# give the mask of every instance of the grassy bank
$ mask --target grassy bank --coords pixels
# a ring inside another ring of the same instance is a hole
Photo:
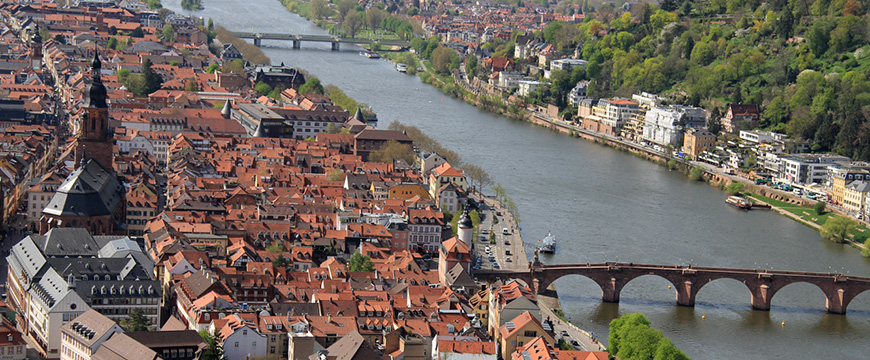
[[[225,44],[228,43],[233,44],[241,53],[244,59],[251,63],[265,65],[271,64],[271,60],[264,53],[261,49],[250,43],[237,37],[230,31],[219,25],[214,28],[217,34],[217,38],[220,42]]]

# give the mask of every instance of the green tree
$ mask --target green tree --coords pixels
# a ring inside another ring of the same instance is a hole
[[[185,87],[185,91],[189,91],[194,92],[199,91],[199,87],[197,81],[193,78],[188,78],[186,82]]]
[[[170,43],[175,41],[175,31],[172,25],[168,24],[165,24],[162,30],[162,39],[164,42],[168,42]]]
[[[212,63],[207,67],[206,72],[210,74],[214,73],[222,67],[216,63]]]
[[[106,48],[115,49],[118,47],[118,39],[114,37],[111,37],[107,42]]]
[[[324,95],[324,88],[318,78],[311,76],[306,82],[306,83],[299,87],[299,93],[304,94],[317,94]]]
[[[272,87],[269,85],[263,82],[259,82],[256,86],[255,84],[254,90],[258,93],[262,95],[266,95],[268,94],[272,91]]]
[[[329,172],[328,179],[330,181],[342,181],[345,179],[346,175],[341,169],[336,168]]]
[[[278,241],[274,241],[265,249],[268,251],[275,254],[279,254],[284,252],[286,251],[283,245]]]
[[[689,176],[691,180],[697,181],[701,181],[705,172],[704,168],[700,166],[695,166],[690,172]]]
[[[394,160],[401,159],[409,164],[413,164],[415,160],[415,155],[410,145],[402,144],[394,140],[390,140],[384,144],[381,148],[370,153],[368,161],[384,163],[392,163]]]
[[[732,183],[727,186],[726,185],[725,191],[730,194],[737,194],[741,193],[744,189],[745,185],[741,182],[737,181],[733,181]]]
[[[146,59],[142,61],[142,76],[144,83],[146,94],[150,94],[158,90],[162,87],[162,80],[161,76],[154,71],[151,64],[150,60]]]
[[[466,72],[468,75],[473,77],[475,73],[476,69],[478,65],[478,58],[474,55],[470,55],[466,64]]]
[[[144,37],[144,32],[142,28],[140,27],[138,27],[131,31],[131,32],[130,36],[136,38],[140,38]]]
[[[138,308],[133,310],[128,317],[119,321],[119,325],[125,329],[125,331],[129,332],[144,331],[149,331],[148,320],[145,316],[143,310]]]
[[[838,243],[843,243],[848,239],[849,233],[857,227],[857,222],[844,216],[830,216],[822,226],[821,235],[828,240]]]
[[[824,214],[826,210],[826,202],[822,201],[818,201],[814,206],[814,209],[817,214],[820,215]]]
[[[199,335],[206,341],[206,348],[202,351],[201,360],[226,360],[223,349],[220,343],[216,339],[215,335],[205,330],[200,330]]]
[[[338,12],[337,16],[337,20],[339,23],[343,23],[347,15],[349,15],[350,11],[356,7],[357,2],[352,0],[341,0],[337,6]]]
[[[366,13],[366,18],[368,26],[373,30],[378,28],[381,24],[386,15],[383,10],[376,7],[371,7]]]
[[[360,13],[356,11],[352,11],[345,17],[342,23],[342,27],[346,34],[353,38],[361,30],[365,23]]]
[[[451,56],[455,51],[445,46],[438,45],[432,53],[431,61],[433,66],[438,73],[445,74],[449,73],[450,60]]]
[[[353,254],[348,265],[348,272],[369,272],[373,271],[373,263],[368,255],[364,255],[358,251]]]
[[[327,5],[327,0],[313,0],[310,2],[309,9],[310,15],[313,19],[318,20],[322,19],[326,15]]]

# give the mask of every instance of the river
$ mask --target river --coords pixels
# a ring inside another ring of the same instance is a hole
[[[481,166],[503,185],[518,206],[528,253],[549,230],[558,238],[558,253],[542,260],[547,263],[579,263],[612,261],[833,272],[870,276],[870,262],[853,249],[821,240],[817,231],[777,214],[763,211],[742,212],[725,205],[722,191],[628,154],[489,113],[450,98],[412,76],[400,74],[387,62],[358,56],[358,49],[347,46],[341,51],[329,51],[329,44],[305,43],[296,51],[289,42],[264,42],[264,51],[275,62],[303,68],[327,84],[334,84],[359,101],[370,104],[379,116],[381,129],[394,120],[416,126],[462,156],[464,161]],[[556,282],[564,311],[577,323],[605,340],[609,321],[623,313],[640,312],[693,359],[729,359],[866,358],[870,347],[870,291],[854,299],[846,316],[825,313],[825,297],[819,289],[807,284],[792,284],[775,294],[770,312],[750,310],[750,292],[736,280],[717,280],[700,290],[695,308],[675,307],[675,294],[664,279],[647,275],[629,283],[622,292],[620,304],[600,303],[600,288],[591,280],[572,275]],[[204,12],[182,12],[177,1],[166,1],[163,5],[175,11],[213,19],[230,30],[326,34],[312,24],[285,10],[278,0],[246,1],[208,0]]]

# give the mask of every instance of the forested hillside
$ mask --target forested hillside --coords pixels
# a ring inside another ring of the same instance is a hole
[[[591,19],[576,25],[553,23],[540,34],[546,41],[557,45],[565,55],[582,45],[581,58],[589,61],[585,76],[591,80],[589,97],[625,96],[642,91],[668,95],[685,103],[723,110],[727,103],[756,103],[763,108],[762,129],[774,130],[813,141],[812,150],[817,152],[832,151],[861,160],[870,160],[870,83],[868,77],[870,62],[867,4],[857,0],[778,0],[774,1],[732,0],[685,1],[665,0],[659,5],[636,4],[630,12],[621,12],[609,6],[601,6],[588,15]]]

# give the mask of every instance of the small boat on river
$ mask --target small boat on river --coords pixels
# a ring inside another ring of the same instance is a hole
[[[551,253],[549,254],[555,253],[556,243],[555,235],[554,237],[549,231],[548,234],[542,241],[542,244],[540,248],[540,252],[545,253]]]
[[[752,208],[752,204],[746,199],[742,197],[738,196],[730,196],[724,201],[728,204],[743,210],[749,210]]]

